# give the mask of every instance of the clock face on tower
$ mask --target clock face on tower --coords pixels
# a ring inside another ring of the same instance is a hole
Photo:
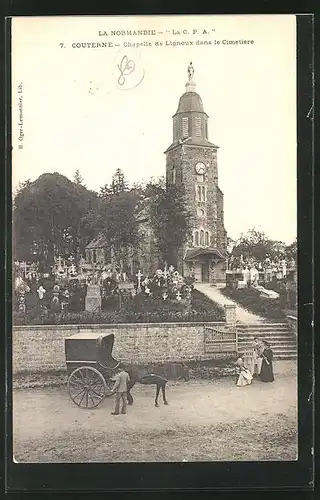
[[[206,168],[204,164],[205,163],[200,162],[196,164],[195,169],[197,174],[202,175],[205,173]]]

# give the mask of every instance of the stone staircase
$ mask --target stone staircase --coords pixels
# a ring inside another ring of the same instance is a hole
[[[237,324],[238,340],[238,350],[240,353],[247,349],[250,349],[253,345],[254,337],[260,338],[268,341],[273,351],[275,359],[297,359],[297,338],[286,323],[281,323],[265,322],[267,323]]]

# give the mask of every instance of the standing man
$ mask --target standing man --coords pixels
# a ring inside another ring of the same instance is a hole
[[[123,368],[120,364],[117,371],[117,372],[114,378],[115,382],[113,389],[113,393],[116,393],[116,399],[115,410],[110,414],[115,415],[119,415],[120,405],[120,400],[122,400],[122,406],[121,413],[124,414],[126,413],[127,399],[127,385],[129,381],[129,376],[127,372]]]

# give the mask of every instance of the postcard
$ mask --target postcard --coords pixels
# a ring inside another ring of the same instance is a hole
[[[12,18],[12,76],[13,318],[12,347],[13,393],[13,453],[15,463],[71,463],[291,461],[298,460],[297,387],[297,228],[296,17],[292,15],[18,17]]]

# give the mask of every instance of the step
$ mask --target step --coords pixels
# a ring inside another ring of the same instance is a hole
[[[283,335],[275,335],[267,334],[262,338],[265,339],[282,342],[280,341],[292,341],[297,342],[296,338],[293,336],[285,334]],[[254,343],[254,339],[253,337],[249,337],[245,335],[238,334],[238,340],[241,341],[253,344]]]
[[[277,348],[282,348],[289,347],[296,348],[297,346],[296,342],[286,341],[282,341],[284,342],[270,342],[271,346],[273,346]],[[238,340],[238,345],[244,346],[245,347],[249,349],[250,348],[252,348],[252,344],[248,342],[243,342]]]
[[[243,323],[239,322],[238,321],[237,326],[247,329],[257,328],[259,329],[269,327],[277,328],[275,327],[283,328],[284,326],[284,328],[288,327],[288,324],[286,322],[282,323],[275,323],[269,322],[263,323],[259,322],[257,323],[253,323],[247,324],[249,323]]]
[[[289,353],[293,352],[296,353],[297,351],[297,346],[295,345],[290,345],[286,344],[288,345],[280,345],[282,346],[276,345],[271,345],[272,350],[274,354],[279,353]],[[250,346],[240,343],[238,343],[238,349],[241,350],[249,350],[250,348]]]
[[[251,332],[252,331],[257,331],[274,330],[278,330],[283,331],[281,330],[286,330],[290,329],[288,325],[281,326],[279,325],[267,325],[256,327],[248,327],[250,328],[245,327],[242,325],[237,324],[236,327],[239,330]]]
[[[288,353],[275,354],[274,359],[297,359],[297,354],[296,352],[290,353],[292,352]]]
[[[255,337],[262,337],[265,335],[278,336],[280,337],[284,335],[293,336],[293,332],[289,330],[284,330],[280,331],[274,330],[268,330],[261,332],[252,332],[242,331],[237,330],[238,335],[243,336],[245,336],[252,339]]]
[[[237,332],[246,334],[251,336],[254,335],[261,335],[265,333],[270,333],[274,332],[281,333],[291,332],[291,329],[287,328],[285,329],[273,328],[269,328],[257,330],[247,330],[239,328],[236,328]]]
[[[263,335],[279,336],[280,337],[286,335],[290,336],[294,336],[294,333],[290,330],[268,330],[256,332],[251,332],[240,330],[236,330],[239,336],[245,336],[252,339],[255,337],[259,338],[263,337]]]
[[[264,338],[262,339],[267,340],[270,342],[282,342],[287,341],[297,343],[297,340],[293,337],[295,336],[288,335],[284,335],[280,336],[276,335],[266,335],[262,337]],[[251,343],[253,346],[253,338],[242,335],[238,335],[238,341],[244,342],[247,343]]]
[[[255,329],[274,328],[280,328],[280,329],[284,328],[288,328],[288,324],[287,323],[283,324],[269,324],[271,323],[261,324],[259,323],[255,325],[247,325],[239,323],[236,323],[238,327],[249,330],[251,329]]]

